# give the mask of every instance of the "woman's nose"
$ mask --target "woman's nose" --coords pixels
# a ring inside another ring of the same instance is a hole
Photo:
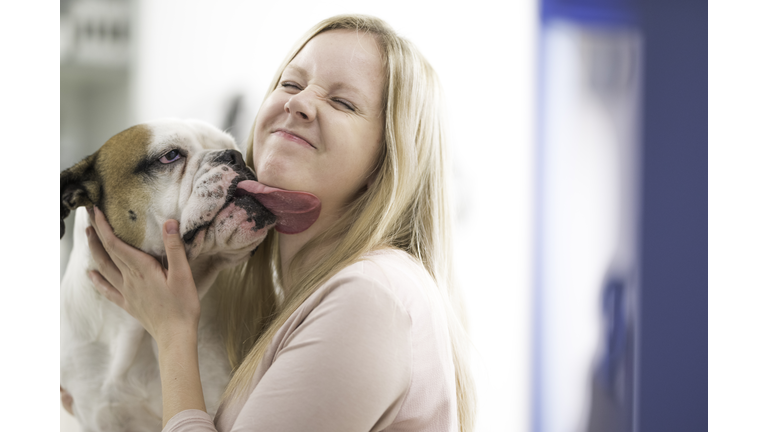
[[[288,100],[284,106],[285,111],[289,114],[296,117],[298,119],[304,121],[314,121],[316,114],[316,108],[310,99],[311,97],[305,89],[299,93],[294,95]]]

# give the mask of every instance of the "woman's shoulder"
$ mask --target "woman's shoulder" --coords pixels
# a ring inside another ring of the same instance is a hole
[[[433,308],[437,300],[437,288],[434,281],[421,263],[402,250],[389,248],[374,251],[366,254],[358,261],[346,267],[329,279],[324,288],[328,289],[328,295],[332,291],[337,291],[335,297],[340,297],[358,301],[369,299],[380,301],[382,296],[391,298],[406,312],[410,315]]]
[[[364,338],[402,342],[409,339],[413,320],[413,302],[402,294],[404,274],[418,274],[419,266],[410,260],[404,252],[392,250],[385,250],[367,254],[360,260],[340,270],[317,289],[296,311],[296,322],[300,322],[305,329],[321,323],[343,331],[349,338],[351,334],[363,334]],[[412,289],[419,283],[408,282]],[[412,277],[414,281],[419,278],[412,275],[405,278]]]
[[[421,263],[404,251],[392,248],[376,250],[363,255],[361,259],[339,271],[331,280],[338,279],[354,279],[371,282],[392,289],[403,286],[429,286],[434,285],[434,281]]]
[[[379,277],[385,280],[392,276],[399,275],[403,273],[416,277],[430,277],[423,265],[412,256],[403,250],[392,248],[373,250],[365,254],[356,262],[341,270],[338,274],[357,274],[363,277]]]

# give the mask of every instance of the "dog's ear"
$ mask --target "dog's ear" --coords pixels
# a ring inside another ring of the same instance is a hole
[[[101,191],[101,185],[96,171],[93,165],[99,152],[95,152],[70,168],[61,172],[60,177],[60,190],[61,198],[60,217],[61,221],[60,230],[62,239],[65,232],[65,227],[64,220],[69,214],[73,210],[80,206],[91,207],[99,202]]]

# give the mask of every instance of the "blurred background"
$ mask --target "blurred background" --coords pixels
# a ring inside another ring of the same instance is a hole
[[[135,124],[162,117],[199,118],[231,132],[241,147],[275,70],[292,45],[310,26],[332,15],[351,12],[379,16],[417,45],[439,74],[446,94],[457,201],[456,272],[468,305],[474,347],[473,364],[479,395],[478,431],[553,432],[706,431],[707,395],[706,163],[707,159],[707,3],[702,1],[618,0],[521,0],[504,3],[486,0],[443,6],[409,1],[363,2],[350,0],[277,2],[234,0],[212,2],[171,0],[61,0],[60,5],[60,169],[65,169],[94,151],[111,136]],[[61,247],[61,275],[67,263],[73,222],[71,217]],[[80,431],[74,419],[61,410],[61,431]]]

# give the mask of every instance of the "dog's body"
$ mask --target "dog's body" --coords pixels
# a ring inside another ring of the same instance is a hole
[[[156,344],[140,323],[119,307],[107,300],[96,291],[86,272],[94,268],[84,231],[90,223],[85,209],[78,209],[76,216],[74,242],[67,269],[61,284],[61,386],[74,397],[73,410],[84,432],[95,431],[158,431],[162,429],[162,402]],[[200,299],[202,311],[198,334],[199,367],[208,414],[214,414],[220,397],[230,377],[230,368],[223,342],[213,323],[215,296],[207,295]]]
[[[285,192],[259,185],[237,151],[232,137],[205,123],[193,121],[165,120],[132,127],[111,138],[100,150],[61,174],[61,228],[64,233],[63,220],[71,210],[77,209],[73,248],[61,286],[61,387],[73,397],[73,410],[84,431],[160,431],[162,419],[162,403],[156,343],[135,318],[99,294],[86,273],[95,268],[84,231],[90,222],[84,207],[96,205],[102,210],[117,236],[127,243],[162,260],[164,253],[161,230],[166,219],[177,219],[201,301],[201,316],[198,334],[200,374],[208,413],[214,414],[231,372],[221,335],[214,323],[215,295],[205,296],[220,270],[245,262],[264,238],[268,229],[281,223],[275,214],[286,210],[278,206],[267,209],[256,197],[278,191],[271,200]],[[297,232],[310,226],[320,212],[317,201],[304,228],[292,226],[287,229]]]

